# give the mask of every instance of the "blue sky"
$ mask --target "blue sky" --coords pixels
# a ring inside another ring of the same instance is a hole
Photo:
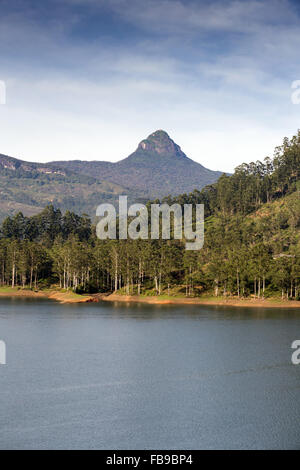
[[[0,0],[0,79],[7,83],[7,105],[0,105],[1,153],[33,161],[68,159],[104,160],[117,161],[134,151],[139,141],[155,130],[164,128],[189,157],[212,169],[230,171],[241,162],[261,159],[272,154],[275,146],[280,144],[284,136],[292,136],[300,126],[300,107],[291,103],[291,82],[300,79],[299,47],[300,41],[300,11],[297,3],[290,0],[207,1],[181,0],[47,0],[40,1]]]

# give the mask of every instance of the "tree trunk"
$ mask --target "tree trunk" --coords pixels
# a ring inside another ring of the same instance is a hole
[[[30,289],[32,289],[33,272],[33,267],[31,264],[30,271]]]
[[[158,279],[156,275],[154,277],[155,285],[156,293],[158,293]]]
[[[214,289],[214,295],[217,297],[219,293],[218,279],[217,277],[214,281],[215,286]]]
[[[16,268],[15,263],[15,259],[13,259],[12,270],[12,288],[16,287],[15,286],[15,272]]]

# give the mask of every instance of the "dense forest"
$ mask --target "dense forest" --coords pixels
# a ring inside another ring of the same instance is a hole
[[[165,294],[195,296],[203,294],[224,295],[266,297],[279,295],[285,298],[300,299],[300,131],[291,139],[285,138],[282,146],[275,149],[274,157],[265,160],[239,166],[232,175],[222,175],[217,183],[207,186],[202,190],[172,198],[168,197],[162,201],[169,203],[205,203],[205,241],[203,249],[196,251],[186,251],[184,241],[170,240],[98,240],[88,215],[79,216],[68,211],[64,214],[50,204],[38,215],[26,217],[20,213],[3,221],[0,234],[0,284],[5,285],[26,287],[34,289],[53,286],[73,290],[79,293],[108,292],[119,290],[128,294],[160,295]]]

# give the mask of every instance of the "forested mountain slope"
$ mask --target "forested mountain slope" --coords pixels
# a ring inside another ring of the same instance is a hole
[[[128,190],[119,185],[81,174],[77,174],[69,170],[54,169],[45,164],[33,163],[26,162],[3,155],[0,155],[0,221],[4,219],[6,216],[15,214],[21,211],[25,215],[29,216],[39,213],[46,205],[51,204],[59,208],[63,211],[70,210],[80,213],[87,213],[94,217],[96,208],[101,202],[111,202],[115,203],[119,194],[127,194]],[[132,198],[140,199],[141,195],[133,191],[131,193]]]
[[[42,286],[54,284],[81,292],[122,290],[123,292],[149,295],[167,293],[173,293],[190,296],[205,294],[261,297],[278,296],[288,299],[299,299],[300,273],[300,132],[292,140],[285,139],[283,145],[276,149],[274,159],[240,166],[232,176],[222,176],[217,183],[198,191],[173,198],[167,198],[167,202],[194,203],[204,203],[206,215],[204,247],[198,251],[186,251],[184,240],[98,240],[95,235],[95,229],[87,217],[81,217],[69,212],[64,215],[52,206],[47,207],[42,213],[33,217],[25,217],[21,214],[6,219],[1,226],[0,251],[0,283],[4,285],[31,285]]]

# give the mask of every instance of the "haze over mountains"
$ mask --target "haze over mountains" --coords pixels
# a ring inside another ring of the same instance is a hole
[[[104,161],[56,161],[44,164],[27,162],[0,154],[0,219],[15,212],[21,211],[26,215],[31,215],[37,213],[46,205],[51,203],[63,210],[70,210],[80,213],[85,212],[93,217],[97,206],[103,202],[114,202],[120,194],[127,194],[131,200],[138,201],[161,198],[170,194],[174,196],[183,193],[202,188],[207,185],[213,183],[221,176],[221,172],[208,170],[200,164],[188,158],[177,144],[162,130],[158,130],[150,135],[138,145],[136,151],[126,158],[116,163],[112,163]]]

